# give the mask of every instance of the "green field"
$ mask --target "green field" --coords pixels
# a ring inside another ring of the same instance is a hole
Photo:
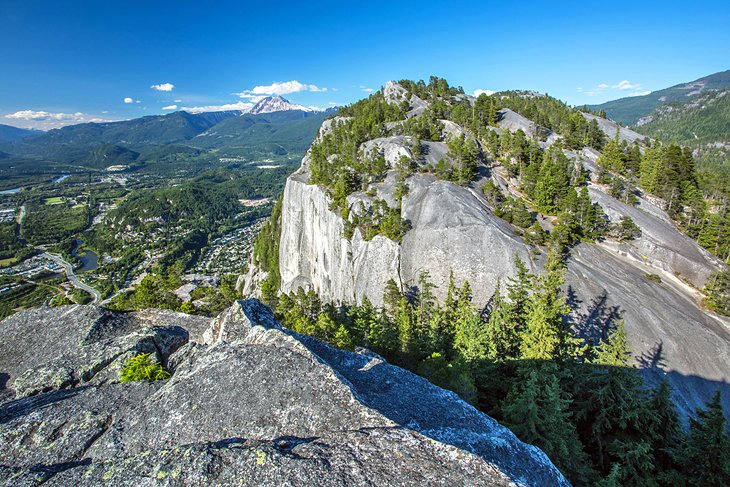
[[[53,205],[60,204],[64,202],[63,198],[61,197],[55,196],[57,197],[53,197],[45,198],[44,203],[46,205]]]

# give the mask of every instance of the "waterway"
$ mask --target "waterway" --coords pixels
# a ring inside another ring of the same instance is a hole
[[[23,188],[21,187],[17,187],[19,188],[14,188],[6,190],[0,191],[0,195],[9,195],[16,194],[22,190]],[[71,176],[70,174],[63,174],[54,179],[53,179],[52,183],[60,183],[62,182]]]
[[[82,262],[82,266],[74,273],[79,274],[89,271],[94,270],[98,268],[98,257],[96,253],[86,248],[83,254],[79,255],[78,251],[79,247],[83,244],[83,240],[77,239],[75,248],[71,252],[73,256],[78,258]]]

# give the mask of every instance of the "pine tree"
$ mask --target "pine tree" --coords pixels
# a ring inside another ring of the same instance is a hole
[[[647,439],[647,430],[653,419],[647,408],[646,394],[643,388],[643,382],[640,375],[635,369],[628,367],[629,351],[623,324],[619,322],[617,328],[607,341],[603,341],[597,348],[596,368],[585,391],[585,396],[580,407],[579,416],[583,424],[580,429],[586,446],[595,463],[605,475],[612,463],[623,461],[619,455],[629,443],[638,443]],[[644,459],[636,458],[640,464]]]
[[[363,296],[362,301],[360,306],[353,306],[348,309],[348,317],[351,323],[351,334],[353,341],[367,347],[371,346],[372,331],[377,325],[377,315],[374,307],[367,296]]]
[[[348,331],[344,326],[345,325],[340,325],[337,329],[332,340],[332,345],[338,348],[345,350],[354,350],[354,343]]]
[[[416,321],[415,313],[411,304],[407,301],[405,297],[401,297],[396,314],[396,321],[399,332],[400,351],[404,354],[404,359],[410,361],[415,360],[419,353],[420,349],[420,343]]]
[[[583,451],[575,429],[571,420],[569,410],[570,400],[564,398],[556,374],[556,367],[552,364],[539,365],[527,364],[520,367],[518,378],[503,405],[504,419],[512,431],[523,441],[539,446],[559,468],[568,474],[573,481],[584,483],[589,472],[587,465],[587,457]]]
[[[640,182],[642,187],[647,191],[653,194],[656,194],[659,188],[661,173],[663,169],[662,158],[663,150],[661,146],[655,146],[653,147],[647,148],[641,160],[640,167]]]
[[[651,425],[647,429],[651,437],[651,444],[654,455],[658,481],[665,485],[677,485],[681,467],[681,450],[685,440],[685,435],[681,427],[676,407],[671,397],[671,387],[665,378],[652,392],[648,408],[652,412],[651,419]]]
[[[491,306],[485,332],[488,345],[488,358],[497,361],[501,361],[515,359],[519,357],[520,335],[519,323],[514,318],[511,304],[502,296],[500,284],[498,281],[497,288],[491,300]]]
[[[436,299],[432,289],[438,287],[430,281],[430,274],[427,270],[420,273],[418,283],[419,281],[417,302],[418,308],[418,323],[421,328],[425,328],[429,323],[437,305]]]
[[[716,312],[726,315],[730,315],[730,270],[714,272],[708,279],[707,284],[704,290],[707,296],[705,303],[707,307]]]
[[[522,359],[533,360],[545,360],[566,359],[574,356],[580,351],[576,339],[564,321],[564,317],[570,310],[562,293],[561,287],[564,281],[565,270],[558,255],[553,253],[549,256],[546,274],[538,277],[536,281],[535,290],[528,304],[525,328],[522,334],[520,350]]]
[[[388,280],[384,289],[383,298],[384,309],[392,319],[394,318],[398,309],[402,295],[399,287],[395,281],[392,278]]]
[[[595,363],[600,365],[614,367],[628,367],[630,356],[630,352],[627,341],[624,322],[623,320],[619,320],[615,329],[611,337],[608,341],[602,341],[596,349],[596,358]]]
[[[691,485],[702,486],[723,486],[730,485],[730,456],[728,452],[730,444],[726,427],[726,419],[723,411],[720,391],[718,390],[704,409],[698,409],[696,418],[690,419],[690,428],[688,441],[684,453],[684,470]]]
[[[320,339],[330,343],[334,343],[335,336],[339,327],[338,323],[333,319],[330,313],[322,312],[318,317],[314,327],[314,332],[312,335]]]
[[[618,137],[618,128],[615,137],[608,141],[597,161],[598,165],[608,171],[616,172],[620,174],[624,172],[624,155],[620,148]]]

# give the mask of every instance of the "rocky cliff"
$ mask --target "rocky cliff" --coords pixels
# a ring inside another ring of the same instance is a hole
[[[0,373],[3,377],[0,410],[0,477],[6,485],[274,485],[568,485],[564,478],[539,449],[522,443],[511,432],[455,396],[367,351],[345,352],[281,327],[268,309],[255,300],[240,301],[213,321],[177,313],[153,311],[122,314],[95,307],[42,308],[17,314],[0,323]],[[173,374],[169,381],[118,383],[116,378],[123,359],[143,351],[154,354]]]
[[[345,221],[339,212],[330,210],[331,198],[326,187],[310,184],[310,155],[287,181],[283,197],[279,259],[282,292],[290,292],[302,288],[315,290],[324,301],[354,303],[365,297],[380,306],[386,283],[392,278],[404,290],[417,285],[420,273],[429,271],[437,296],[443,299],[451,271],[457,283],[468,280],[473,287],[475,302],[482,307],[494,293],[497,283],[513,275],[515,256],[520,258],[538,271],[543,261],[520,236],[514,227],[496,216],[479,187],[490,178],[507,194],[520,195],[518,185],[498,162],[486,160],[479,168],[479,180],[465,187],[417,172],[407,178],[408,193],[402,200],[401,213],[411,226],[400,243],[379,235],[366,242],[358,229],[350,239],[344,235]],[[609,196],[608,188],[598,183],[597,151],[587,149],[563,152],[593,175],[589,187],[590,198],[601,206],[612,222],[629,215],[643,232],[637,240],[619,242],[609,239],[599,244],[581,243],[568,261],[568,286],[575,322],[586,334],[598,332],[620,316],[624,318],[632,351],[652,382],[668,376],[682,414],[686,416],[708,399],[716,386],[725,389],[725,407],[730,410],[730,322],[725,318],[705,312],[699,304],[702,290],[708,276],[725,265],[680,232],[669,217],[648,195],[641,194],[637,206],[627,205]],[[371,184],[367,191],[348,195],[347,205],[351,212],[380,198],[395,206],[396,165],[401,156],[412,157],[413,138],[390,133],[402,122],[388,122],[385,135],[362,144],[363,152],[377,150],[391,168],[383,182]],[[406,92],[398,83],[388,82],[383,91],[386,100],[395,104],[409,103],[408,117],[421,116],[428,103]],[[499,112],[496,132],[523,130],[530,138],[539,136],[535,123],[506,108]],[[451,160],[446,142],[423,141],[419,164],[434,166],[440,159]],[[449,121],[442,120],[442,141],[468,131]],[[584,113],[587,120],[597,119],[599,129],[612,138],[618,127],[611,122]],[[562,137],[542,129],[541,148],[549,147]],[[644,137],[627,129],[619,128],[619,140],[631,142]],[[246,292],[255,292],[256,271],[249,274]],[[338,119],[325,121],[315,145]],[[661,284],[645,280],[647,273],[661,276]],[[540,225],[549,230],[553,223],[543,218]]]

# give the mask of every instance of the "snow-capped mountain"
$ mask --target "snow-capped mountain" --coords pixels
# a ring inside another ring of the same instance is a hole
[[[247,112],[253,114],[269,113],[279,111],[294,110],[298,110],[310,112],[322,111],[313,107],[308,107],[292,103],[280,96],[269,96],[262,99]]]

